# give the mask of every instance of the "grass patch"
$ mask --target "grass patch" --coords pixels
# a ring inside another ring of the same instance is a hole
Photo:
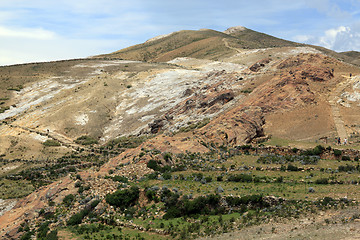
[[[207,125],[210,121],[210,119],[208,118],[204,118],[204,119],[196,123],[190,124],[189,126],[183,127],[179,129],[179,132],[187,132],[192,131],[192,130],[201,128]]]
[[[23,197],[28,195],[34,191],[34,188],[30,181],[22,180],[13,180],[4,179],[0,180],[0,199],[7,199],[18,198]]]
[[[49,139],[44,142],[43,143],[44,146],[49,147],[56,147],[61,146],[60,142],[59,142],[56,140]]]
[[[75,142],[75,143],[83,145],[88,145],[97,144],[98,142],[97,140],[89,136],[83,135],[85,136],[82,136],[76,139]]]

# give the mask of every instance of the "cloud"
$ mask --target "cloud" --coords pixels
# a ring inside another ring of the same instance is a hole
[[[351,17],[351,14],[350,9],[348,9],[342,1],[326,0],[304,0],[305,4],[310,7],[315,9],[320,13],[336,18],[342,19],[343,18],[347,18]]]
[[[0,37],[7,37],[26,38],[44,40],[54,39],[55,35],[57,35],[53,32],[45,30],[41,28],[35,28],[31,29],[31,28],[12,29],[2,26],[0,26]]]
[[[38,62],[60,60],[78,58],[83,58],[99,54],[112,52],[130,45],[130,41],[120,40],[108,40],[100,39],[102,40],[82,39],[67,39],[59,37],[47,40],[29,39],[25,40],[20,38],[14,38],[10,37],[2,40],[2,44],[0,46],[0,65],[20,64],[21,63]]]
[[[339,37],[349,35],[349,34],[351,31],[351,29],[349,27],[341,26],[340,27],[332,29],[329,29],[325,31],[324,35],[319,38],[318,43],[320,45],[330,49],[339,50],[339,47],[337,43]]]
[[[299,42],[322,46],[326,48],[334,50],[339,52],[344,51],[349,51],[353,50],[358,51],[360,50],[360,22],[351,26],[352,27],[346,26],[341,26],[334,28],[328,29],[318,36],[308,35],[299,35],[295,36],[292,40]]]

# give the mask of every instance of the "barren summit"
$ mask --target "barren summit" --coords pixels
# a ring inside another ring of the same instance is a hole
[[[281,39],[240,26],[221,32],[208,29],[179,31],[153,38],[144,43],[111,53],[84,59],[29,64],[0,67],[0,185],[0,236],[4,239],[29,239],[33,236],[39,239],[122,239],[188,239],[200,237],[230,238],[234,235],[220,235],[229,232],[238,236],[245,232],[245,239],[253,239],[259,236],[280,239],[289,237],[303,228],[308,239],[316,235],[327,236],[331,227],[333,236],[353,237],[358,235],[358,201],[360,196],[357,188],[359,171],[360,89],[356,52],[337,53],[320,47],[301,44]],[[284,222],[290,220],[298,228],[294,229]],[[320,227],[316,231],[311,222]]]

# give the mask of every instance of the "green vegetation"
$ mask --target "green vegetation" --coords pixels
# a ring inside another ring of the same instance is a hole
[[[216,149],[202,154],[189,152],[178,154],[143,148],[138,156],[132,157],[135,163],[143,159],[149,159],[146,166],[155,172],[139,177],[131,174],[123,176],[118,172],[129,163],[124,163],[109,170],[107,176],[97,177],[98,181],[118,190],[106,195],[103,199],[95,198],[86,179],[79,174],[71,174],[78,192],[64,197],[56,212],[40,211],[43,221],[30,231],[37,237],[48,236],[54,229],[46,229],[46,221],[55,221],[71,211],[71,216],[66,219],[66,230],[71,232],[81,239],[116,239],[120,238],[137,239],[167,238],[178,239],[189,239],[232,231],[248,226],[268,223],[277,219],[292,219],[308,216],[327,209],[344,208],[353,204],[351,199],[360,197],[357,187],[360,165],[350,153],[344,151],[341,156],[349,156],[350,159],[334,157],[333,149],[315,146],[309,150],[272,148],[250,145],[244,145],[233,148],[222,146],[218,147],[214,144],[210,149]],[[126,228],[128,223],[135,229],[130,230]],[[341,198],[345,193],[350,200]],[[330,156],[330,159],[322,159],[322,156]],[[77,213],[71,210],[81,208]]]
[[[68,225],[66,226],[72,226],[80,224],[84,218],[90,214],[93,209],[97,206],[100,201],[98,200],[94,201],[92,203],[88,205],[82,210],[78,213],[75,214],[70,217],[66,224]]]
[[[180,132],[187,132],[192,131],[192,130],[201,128],[207,125],[210,121],[210,119],[208,118],[204,118],[203,120],[196,123],[191,124],[185,127],[180,128],[179,131]]]
[[[0,107],[0,113],[4,113],[5,111],[10,109],[11,108],[7,106],[5,107]]]
[[[97,144],[98,142],[97,140],[89,136],[82,136],[78,138],[74,141],[77,143],[83,145],[88,145]]]
[[[149,138],[150,137],[144,136],[139,136],[141,137],[135,136],[128,136],[126,137],[120,137],[113,140],[110,140],[106,145],[108,149],[112,149],[116,147],[119,148],[135,148],[137,147]]]
[[[15,87],[11,87],[7,88],[7,90],[12,91],[19,91],[24,88],[23,87],[22,85],[18,85]]]
[[[54,147],[61,146],[60,142],[59,142],[55,140],[49,139],[44,142],[43,143],[44,146],[50,147]]]
[[[111,205],[119,208],[124,210],[126,208],[131,206],[135,204],[135,203],[139,197],[139,188],[135,187],[131,187],[130,189],[121,190],[117,190],[115,193],[106,195],[106,202]]]

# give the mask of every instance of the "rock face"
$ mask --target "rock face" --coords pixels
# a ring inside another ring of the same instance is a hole
[[[229,34],[230,34],[243,31],[247,29],[246,28],[242,26],[234,26],[236,27],[231,27],[224,31],[224,33]]]

